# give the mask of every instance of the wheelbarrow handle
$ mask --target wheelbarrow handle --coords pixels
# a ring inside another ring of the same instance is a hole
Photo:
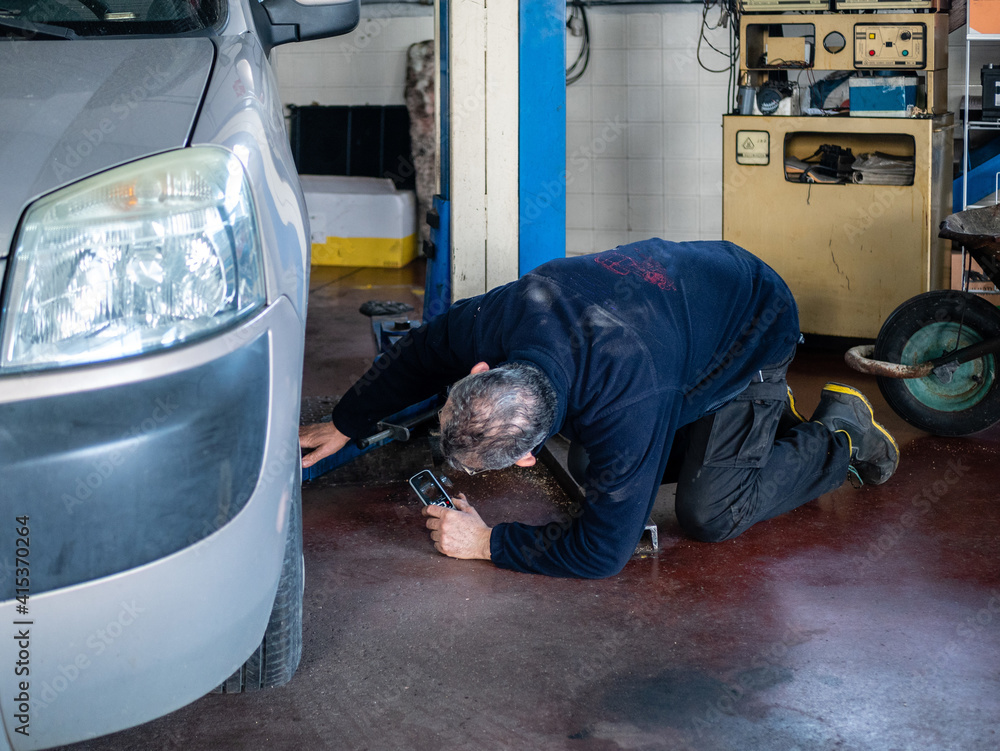
[[[845,355],[845,361],[848,366],[857,371],[872,375],[893,378],[921,378],[929,376],[935,366],[932,362],[927,362],[916,365],[906,365],[871,359],[875,349],[874,345],[860,345],[849,349]]]
[[[951,365],[953,370],[960,365],[987,355],[1000,352],[1000,338],[994,337],[945,354],[917,365],[905,365],[870,359],[874,351],[874,345],[861,345],[851,348],[845,355],[845,361],[849,367],[862,373],[891,378],[924,378],[934,373],[946,381],[950,380],[938,368]]]

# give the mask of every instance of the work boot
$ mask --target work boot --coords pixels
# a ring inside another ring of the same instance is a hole
[[[875,421],[871,405],[862,393],[850,386],[830,382],[823,387],[820,402],[812,417],[812,422],[819,422],[833,432],[841,432],[848,436],[851,454],[849,471],[864,484],[878,485],[887,481],[896,470],[899,460],[899,451],[896,442],[884,427]]]

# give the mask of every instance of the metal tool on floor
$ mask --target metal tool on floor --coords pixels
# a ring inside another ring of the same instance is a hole
[[[549,471],[555,481],[564,491],[571,500],[577,504],[585,504],[585,494],[583,490],[570,473],[568,469],[559,461],[546,444],[537,452],[537,458]],[[658,528],[652,519],[648,519],[643,529],[643,533],[635,552],[647,552],[642,547],[642,539],[648,532],[653,553],[659,551],[658,536]]]
[[[436,416],[439,409],[436,398],[427,401],[433,402],[428,408],[418,411],[411,416],[397,422],[381,421],[377,423],[378,432],[370,436],[358,440],[359,447],[363,449],[392,440],[406,441],[410,439],[412,429],[418,425]],[[424,402],[415,406],[419,407],[428,402]]]
[[[643,537],[648,532],[650,537],[651,545],[654,552],[659,551],[658,536],[658,529],[656,524],[650,519],[648,519],[643,532]],[[642,537],[640,538],[640,546],[641,544]]]
[[[373,317],[371,321],[373,335],[377,351],[380,353],[389,351],[405,336],[422,324],[420,320],[385,318]]]

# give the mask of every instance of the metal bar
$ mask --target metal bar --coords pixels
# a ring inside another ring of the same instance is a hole
[[[548,470],[558,484],[572,501],[582,504],[585,500],[585,495],[582,489],[576,482],[565,467],[557,460],[548,447],[544,446],[537,452],[537,457]]]
[[[440,408],[436,405],[407,419],[396,423],[378,422],[377,427],[381,429],[378,433],[358,440],[358,446],[363,449],[390,438],[401,441],[409,440],[411,429],[417,425],[436,416]]]
[[[945,354],[928,362],[933,367],[937,367],[944,364],[955,362],[959,364],[963,364],[979,358],[985,355],[992,354],[1000,352],[1000,338],[992,338],[967,346],[954,352]]]

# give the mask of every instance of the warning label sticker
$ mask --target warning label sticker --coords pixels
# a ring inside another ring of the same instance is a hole
[[[736,132],[736,163],[742,165],[767,165],[769,161],[769,131],[750,131],[742,130]]]

